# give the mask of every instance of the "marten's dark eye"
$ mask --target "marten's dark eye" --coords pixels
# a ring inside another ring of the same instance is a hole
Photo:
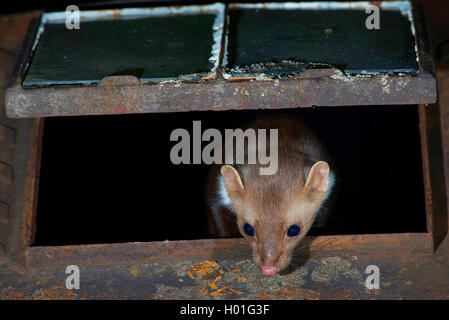
[[[287,232],[287,234],[289,237],[293,237],[297,236],[300,232],[300,227],[296,224],[294,224],[290,226]]]
[[[243,228],[245,233],[250,236],[254,236],[254,230],[252,226],[250,224],[246,223],[245,222],[244,228]]]

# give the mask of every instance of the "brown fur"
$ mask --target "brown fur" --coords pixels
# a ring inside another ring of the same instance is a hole
[[[327,197],[329,178],[328,156],[322,145],[309,129],[298,119],[286,117],[262,118],[250,124],[248,128],[255,128],[278,129],[279,142],[278,149],[278,172],[273,175],[259,175],[259,164],[253,165],[244,165],[222,166],[221,170],[227,191],[232,203],[232,207],[235,213],[232,217],[236,220],[238,229],[243,236],[250,241],[253,251],[253,259],[258,266],[274,266],[281,270],[289,265],[293,249],[306,234],[312,225],[319,209]],[[298,224],[302,232],[296,237],[287,237],[287,230],[293,224]],[[219,203],[215,202],[217,208],[211,210],[214,221],[223,220],[222,214],[230,214],[224,210],[218,211]],[[255,231],[255,237],[247,236],[242,229],[245,223],[252,225]],[[221,235],[227,234],[225,229],[218,230]],[[216,225],[225,226],[222,222]]]

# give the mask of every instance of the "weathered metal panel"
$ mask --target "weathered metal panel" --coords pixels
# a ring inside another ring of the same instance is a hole
[[[9,117],[39,117],[69,115],[115,114],[153,112],[179,112],[197,110],[215,110],[304,107],[318,106],[420,104],[436,102],[436,84],[433,73],[433,65],[421,14],[415,10],[416,40],[419,57],[419,69],[417,74],[395,74],[363,73],[355,75],[347,74],[338,69],[308,69],[301,73],[290,78],[270,79],[247,75],[225,80],[220,66],[217,70],[219,74],[217,79],[197,81],[175,80],[167,82],[141,83],[138,79],[127,76],[117,76],[112,79],[106,78],[97,85],[73,85],[24,88],[22,84],[39,23],[38,19],[32,23],[11,83],[6,96],[7,112]]]

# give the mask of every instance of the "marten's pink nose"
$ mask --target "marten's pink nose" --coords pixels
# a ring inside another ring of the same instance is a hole
[[[277,267],[273,266],[263,266],[260,268],[262,273],[263,274],[267,276],[271,276],[275,275],[279,271]]]

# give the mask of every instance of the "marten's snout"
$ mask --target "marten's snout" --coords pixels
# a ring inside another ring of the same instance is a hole
[[[260,239],[257,244],[258,248],[257,252],[259,256],[257,260],[258,260],[261,273],[267,276],[272,276],[276,274],[280,271],[280,263],[282,259],[281,241],[280,241],[271,235],[269,237],[265,237],[263,241]]]
[[[280,271],[279,265],[280,261],[279,262],[280,258],[279,256],[273,259],[273,256],[269,254],[268,256],[262,257],[261,261],[262,261],[260,268],[261,273],[267,276],[272,276],[276,274]]]
[[[263,274],[267,276],[272,276],[279,272],[279,269],[275,266],[263,266],[260,268],[262,273]]]
[[[255,259],[256,262],[259,266],[261,273],[266,276],[272,276],[278,273],[283,269],[289,265],[290,261],[289,255],[283,251],[277,251],[276,253],[274,252],[260,255],[259,257]]]

